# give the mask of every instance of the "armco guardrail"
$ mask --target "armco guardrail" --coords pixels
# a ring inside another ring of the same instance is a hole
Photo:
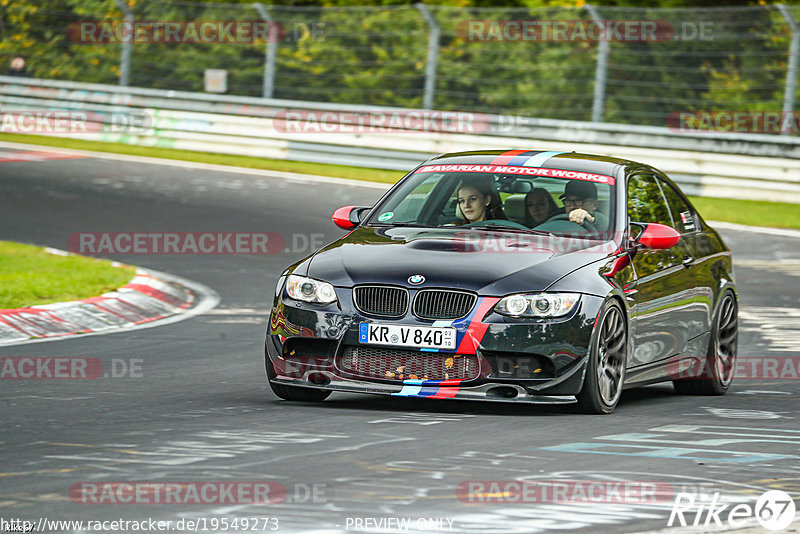
[[[0,105],[4,114],[3,131],[24,131],[28,124],[5,119],[26,111],[71,110],[84,119],[85,126],[74,131],[47,131],[48,121],[23,132],[198,151],[401,170],[407,170],[432,154],[479,149],[501,149],[524,147],[606,154],[650,163],[673,177],[690,194],[800,203],[800,138],[778,135],[676,132],[667,128],[448,112],[239,97],[0,76]],[[119,123],[121,118],[138,118],[134,127]],[[355,125],[366,119],[367,126]],[[370,120],[381,125],[369,126]]]

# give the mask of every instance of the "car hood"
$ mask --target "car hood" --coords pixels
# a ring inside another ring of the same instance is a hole
[[[419,288],[442,287],[459,288],[497,296],[519,291],[542,291],[565,275],[585,265],[606,258],[617,247],[613,242],[522,233],[458,228],[362,227],[319,250],[308,262],[308,276],[327,281],[338,287],[348,287],[358,284],[378,283],[415,287],[408,282],[410,275],[421,275],[426,278]]]

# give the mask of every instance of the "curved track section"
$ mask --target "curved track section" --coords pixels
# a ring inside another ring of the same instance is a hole
[[[629,532],[667,528],[676,492],[694,489],[698,505],[718,496],[719,502],[751,504],[768,488],[800,493],[800,384],[788,366],[800,360],[800,255],[795,238],[729,230],[723,232],[735,253],[741,297],[741,355],[756,363],[763,378],[736,381],[725,397],[682,397],[666,384],[626,392],[612,416],[583,416],[566,407],[525,407],[338,394],[319,406],[279,401],[265,385],[262,350],[269,304],[280,269],[316,246],[341,235],[329,220],[334,208],[350,204],[372,204],[382,192],[378,189],[125,161],[86,158],[52,159],[42,150],[42,157],[0,161],[0,237],[65,249],[71,235],[83,232],[269,232],[282,246],[268,254],[99,254],[195,280],[218,291],[221,305],[190,320],[151,329],[0,349],[4,365],[15,365],[23,358],[83,359],[101,370],[87,380],[1,379],[0,392],[4,410],[0,426],[0,515],[33,521],[90,520],[172,521],[172,533],[189,530],[186,521],[205,521],[206,531],[242,531],[244,523],[223,530],[220,519],[266,518],[257,531],[302,532]],[[255,504],[244,495],[206,493],[193,502],[188,489],[222,483],[269,484],[269,504]],[[49,524],[49,531],[87,532],[86,526]],[[171,500],[156,488],[165,483],[178,484]],[[526,496],[517,493],[521,479],[537,484]],[[600,500],[579,498],[593,481]],[[634,482],[633,496],[620,493],[619,481]],[[559,482],[566,483],[561,496],[546,493]],[[694,521],[696,506],[684,519]]]
[[[220,302],[216,292],[201,284],[165,273],[150,271],[138,268],[135,276],[129,283],[115,291],[81,300],[56,303],[0,312],[0,347],[21,344],[63,340],[74,335],[86,336],[111,334],[119,331],[154,327],[174,323],[211,310]]]

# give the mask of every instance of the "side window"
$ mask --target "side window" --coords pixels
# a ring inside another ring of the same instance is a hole
[[[649,223],[658,223],[672,227],[672,221],[667,203],[665,200],[658,182],[654,175],[645,173],[631,176],[628,182],[628,211],[630,222]],[[682,258],[674,249],[657,250],[646,250],[641,254],[637,254],[633,260],[637,276],[641,279],[646,279],[651,276],[670,268],[680,265]],[[639,228],[632,226],[631,235],[635,238],[638,234]]]
[[[637,174],[629,177],[627,192],[627,208],[630,222],[651,223],[658,223],[672,226],[672,222],[668,208],[655,177],[649,174]]]
[[[384,211],[377,221],[386,222],[419,222],[422,215],[421,211],[433,189],[439,182],[442,176],[439,174],[433,174],[427,178],[406,195],[399,195],[400,202],[394,205],[390,204],[384,207]]]
[[[694,211],[671,185],[662,180],[658,180],[668,204],[674,223],[674,228],[682,234],[693,232],[697,230],[697,226]]]

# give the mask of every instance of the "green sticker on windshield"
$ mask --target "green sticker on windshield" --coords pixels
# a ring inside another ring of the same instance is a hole
[[[387,221],[393,218],[394,214],[393,212],[385,212],[378,217],[378,220],[382,222]]]

